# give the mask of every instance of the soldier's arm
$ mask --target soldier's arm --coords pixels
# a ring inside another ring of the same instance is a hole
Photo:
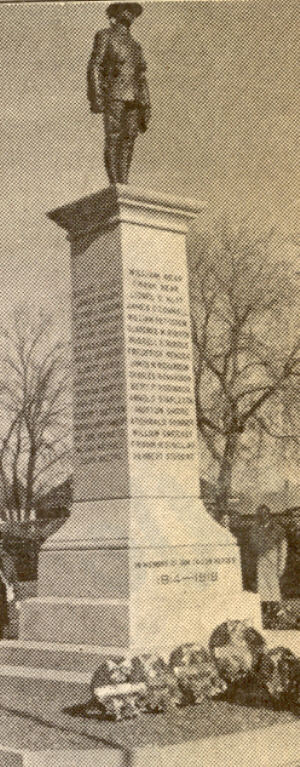
[[[147,66],[143,54],[142,49],[139,45],[139,67],[138,65],[139,73],[139,100],[140,104],[143,109],[140,122],[140,128],[142,132],[146,131],[150,120],[151,115],[150,96],[149,89],[146,77]]]
[[[90,106],[92,112],[103,112],[103,65],[108,39],[108,30],[104,29],[96,33],[92,53],[88,64],[87,77],[87,94]]]
[[[139,76],[141,81],[146,81],[146,77],[145,73],[147,69],[147,65],[145,60],[141,46],[138,43],[139,55],[138,66]]]

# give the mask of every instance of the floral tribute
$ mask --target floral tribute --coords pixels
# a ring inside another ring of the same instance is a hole
[[[280,705],[289,705],[300,706],[300,659],[295,656],[289,649],[282,647],[276,647],[262,655],[257,671],[258,676],[274,702]]]
[[[265,650],[266,642],[259,632],[242,621],[229,621],[222,624],[215,629],[212,634],[209,641],[209,649],[221,677],[229,684],[245,679],[255,671],[261,657]]]
[[[105,659],[94,674],[91,682],[92,702],[102,716],[118,720],[132,718],[144,713],[158,713],[189,705],[197,705],[206,700],[228,695],[246,682],[254,682],[260,689],[265,691],[275,706],[284,705],[288,702],[300,707],[300,661],[291,651],[281,647],[268,651],[263,637],[245,622],[237,621],[228,621],[217,627],[211,635],[207,649],[198,644],[186,643],[174,649],[167,660],[159,654],[153,653]]]
[[[196,704],[201,703],[204,699],[218,696],[226,690],[227,685],[218,672],[208,653],[202,646],[194,644],[185,644],[176,649],[171,653],[169,661],[169,666],[177,680],[178,688],[180,692],[180,705]]]

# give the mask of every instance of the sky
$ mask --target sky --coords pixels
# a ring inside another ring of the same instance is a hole
[[[146,0],[143,13],[133,26],[133,34],[142,45],[147,63],[152,105],[152,118],[148,133],[137,139],[130,180],[135,185],[207,201],[207,217],[217,217],[224,208],[236,217],[253,210],[263,211],[285,228],[298,229],[300,209],[299,116],[300,107],[299,70],[300,4],[298,0],[257,0],[174,2],[150,2]],[[108,186],[103,164],[103,129],[101,116],[90,114],[86,96],[86,67],[96,30],[106,26],[105,2],[69,2],[0,4],[0,119],[1,123],[0,236],[0,313],[6,313],[13,305],[25,301],[69,314],[69,246],[64,233],[46,218],[46,211]],[[199,223],[200,228],[206,226],[205,216]]]

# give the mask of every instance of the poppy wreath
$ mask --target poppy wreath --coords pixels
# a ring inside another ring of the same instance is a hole
[[[128,656],[109,658],[102,662],[94,674],[91,682],[92,704],[96,704],[99,711],[103,717],[109,718],[119,721],[122,719],[133,718],[139,715],[140,711],[140,697],[142,692],[146,690],[142,675],[138,676],[136,668],[134,676],[132,673],[132,659]]]
[[[140,696],[140,705],[143,712],[156,713],[164,712],[180,704],[180,695],[176,678],[172,672],[168,663],[160,656],[156,654],[144,654],[138,657],[134,657],[132,661],[132,669],[133,679],[142,678],[145,685],[145,691]]]
[[[266,690],[270,698],[277,708],[288,707],[300,707],[300,659],[295,656],[289,649],[279,646],[266,652],[261,656],[257,671],[257,676],[260,683]]]
[[[209,642],[209,650],[221,677],[229,684],[235,683],[245,679],[251,675],[255,671],[266,646],[265,640],[260,633],[250,626],[246,622],[236,620],[225,622],[216,628],[211,635]]]
[[[227,686],[225,680],[222,680],[215,665],[212,661],[208,653],[201,645],[193,644],[184,644],[171,653],[169,662],[170,668],[176,677],[180,694],[180,705],[197,704],[208,698],[215,697],[226,691]]]

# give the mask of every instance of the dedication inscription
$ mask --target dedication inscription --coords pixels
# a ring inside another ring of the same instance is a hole
[[[134,561],[134,569],[140,573],[141,575],[146,572],[156,586],[171,586],[179,583],[184,590],[192,583],[197,585],[198,589],[204,589],[209,587],[213,584],[218,587],[218,581],[224,589],[224,584],[228,578],[228,573],[232,571],[232,565],[236,565],[237,557],[230,554],[223,556],[216,556],[212,551],[195,555],[195,550],[190,549],[184,553],[173,551],[173,556],[162,555],[158,558],[139,559]]]

